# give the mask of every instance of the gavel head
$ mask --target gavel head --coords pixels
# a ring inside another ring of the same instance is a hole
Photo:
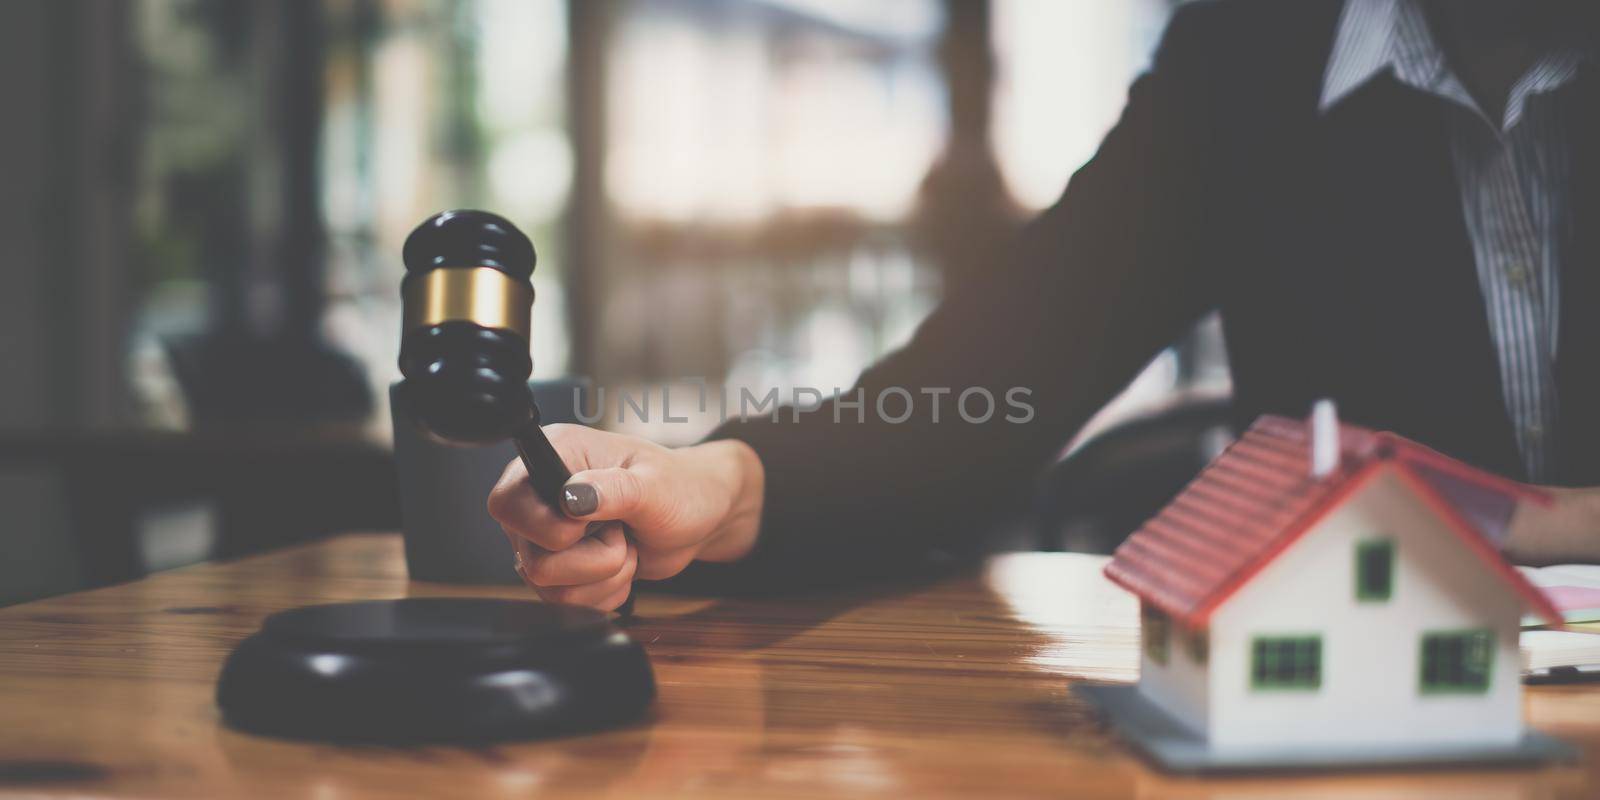
[[[422,223],[408,236],[402,251],[407,274],[402,283],[404,318],[399,364],[404,378],[400,393],[412,416],[436,439],[457,444],[483,444],[503,439],[538,414],[527,384],[532,366],[529,350],[529,325],[534,294],[530,280],[537,259],[532,242],[511,223],[495,214],[473,210],[454,210],[437,214]]]

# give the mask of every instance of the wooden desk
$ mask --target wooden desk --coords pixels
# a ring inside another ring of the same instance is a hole
[[[518,589],[463,589],[407,582],[397,536],[355,535],[232,563],[192,567],[128,584],[0,610],[0,791],[51,795],[315,798],[583,794],[750,797],[768,795],[1014,796],[1283,798],[1296,796],[1378,798],[1419,797],[1521,798],[1594,797],[1600,784],[1600,685],[1530,688],[1527,709],[1534,725],[1582,744],[1586,766],[1472,772],[1452,771],[1205,780],[1161,776],[1123,748],[1067,689],[1075,679],[1132,681],[1136,670],[1134,603],[1099,576],[1100,558],[1056,553],[1000,557],[972,575],[879,595],[851,593],[767,600],[643,596],[630,633],[649,648],[660,686],[652,718],[622,730],[568,739],[475,748],[388,749],[298,744],[248,736],[219,725],[212,685],[225,654],[269,612],[307,603],[416,595],[465,594],[521,596]]]

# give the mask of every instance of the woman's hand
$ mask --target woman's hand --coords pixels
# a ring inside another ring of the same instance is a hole
[[[543,600],[614,610],[627,599],[634,579],[657,580],[674,576],[695,559],[726,562],[744,557],[754,548],[762,505],[764,473],[759,459],[749,446],[737,440],[716,441],[672,450],[643,439],[572,425],[554,424],[543,430],[574,476],[565,484],[561,511],[547,507],[533,491],[521,460],[512,460],[489,496],[488,511],[503,527],[516,550],[519,573]]]
[[[1551,495],[1553,502],[1547,506],[1532,502],[1520,503],[1513,515],[1505,548],[1509,557],[1517,563],[1535,565],[1581,562],[1600,563],[1600,488],[1572,488],[1538,487]]]

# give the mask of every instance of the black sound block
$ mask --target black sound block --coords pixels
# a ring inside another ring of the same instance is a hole
[[[654,699],[654,678],[642,646],[609,624],[604,614],[585,608],[509,600],[453,598],[416,598],[303,607],[275,614],[229,655],[218,681],[217,702],[228,725],[251,732],[301,739],[383,743],[476,742],[539,737],[612,726],[639,717]]]

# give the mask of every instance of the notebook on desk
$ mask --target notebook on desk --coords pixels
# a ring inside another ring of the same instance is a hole
[[[1567,623],[1562,630],[1551,629],[1536,617],[1524,619],[1520,642],[1523,670],[1530,680],[1550,680],[1600,678],[1600,565],[1557,565],[1543,568],[1518,567],[1525,576],[1550,598]]]
[[[1568,623],[1600,622],[1600,565],[1558,565],[1539,568],[1527,567],[1518,567],[1519,571],[1544,593],[1562,613]],[[1524,617],[1524,627],[1538,626],[1542,621],[1535,617]]]

